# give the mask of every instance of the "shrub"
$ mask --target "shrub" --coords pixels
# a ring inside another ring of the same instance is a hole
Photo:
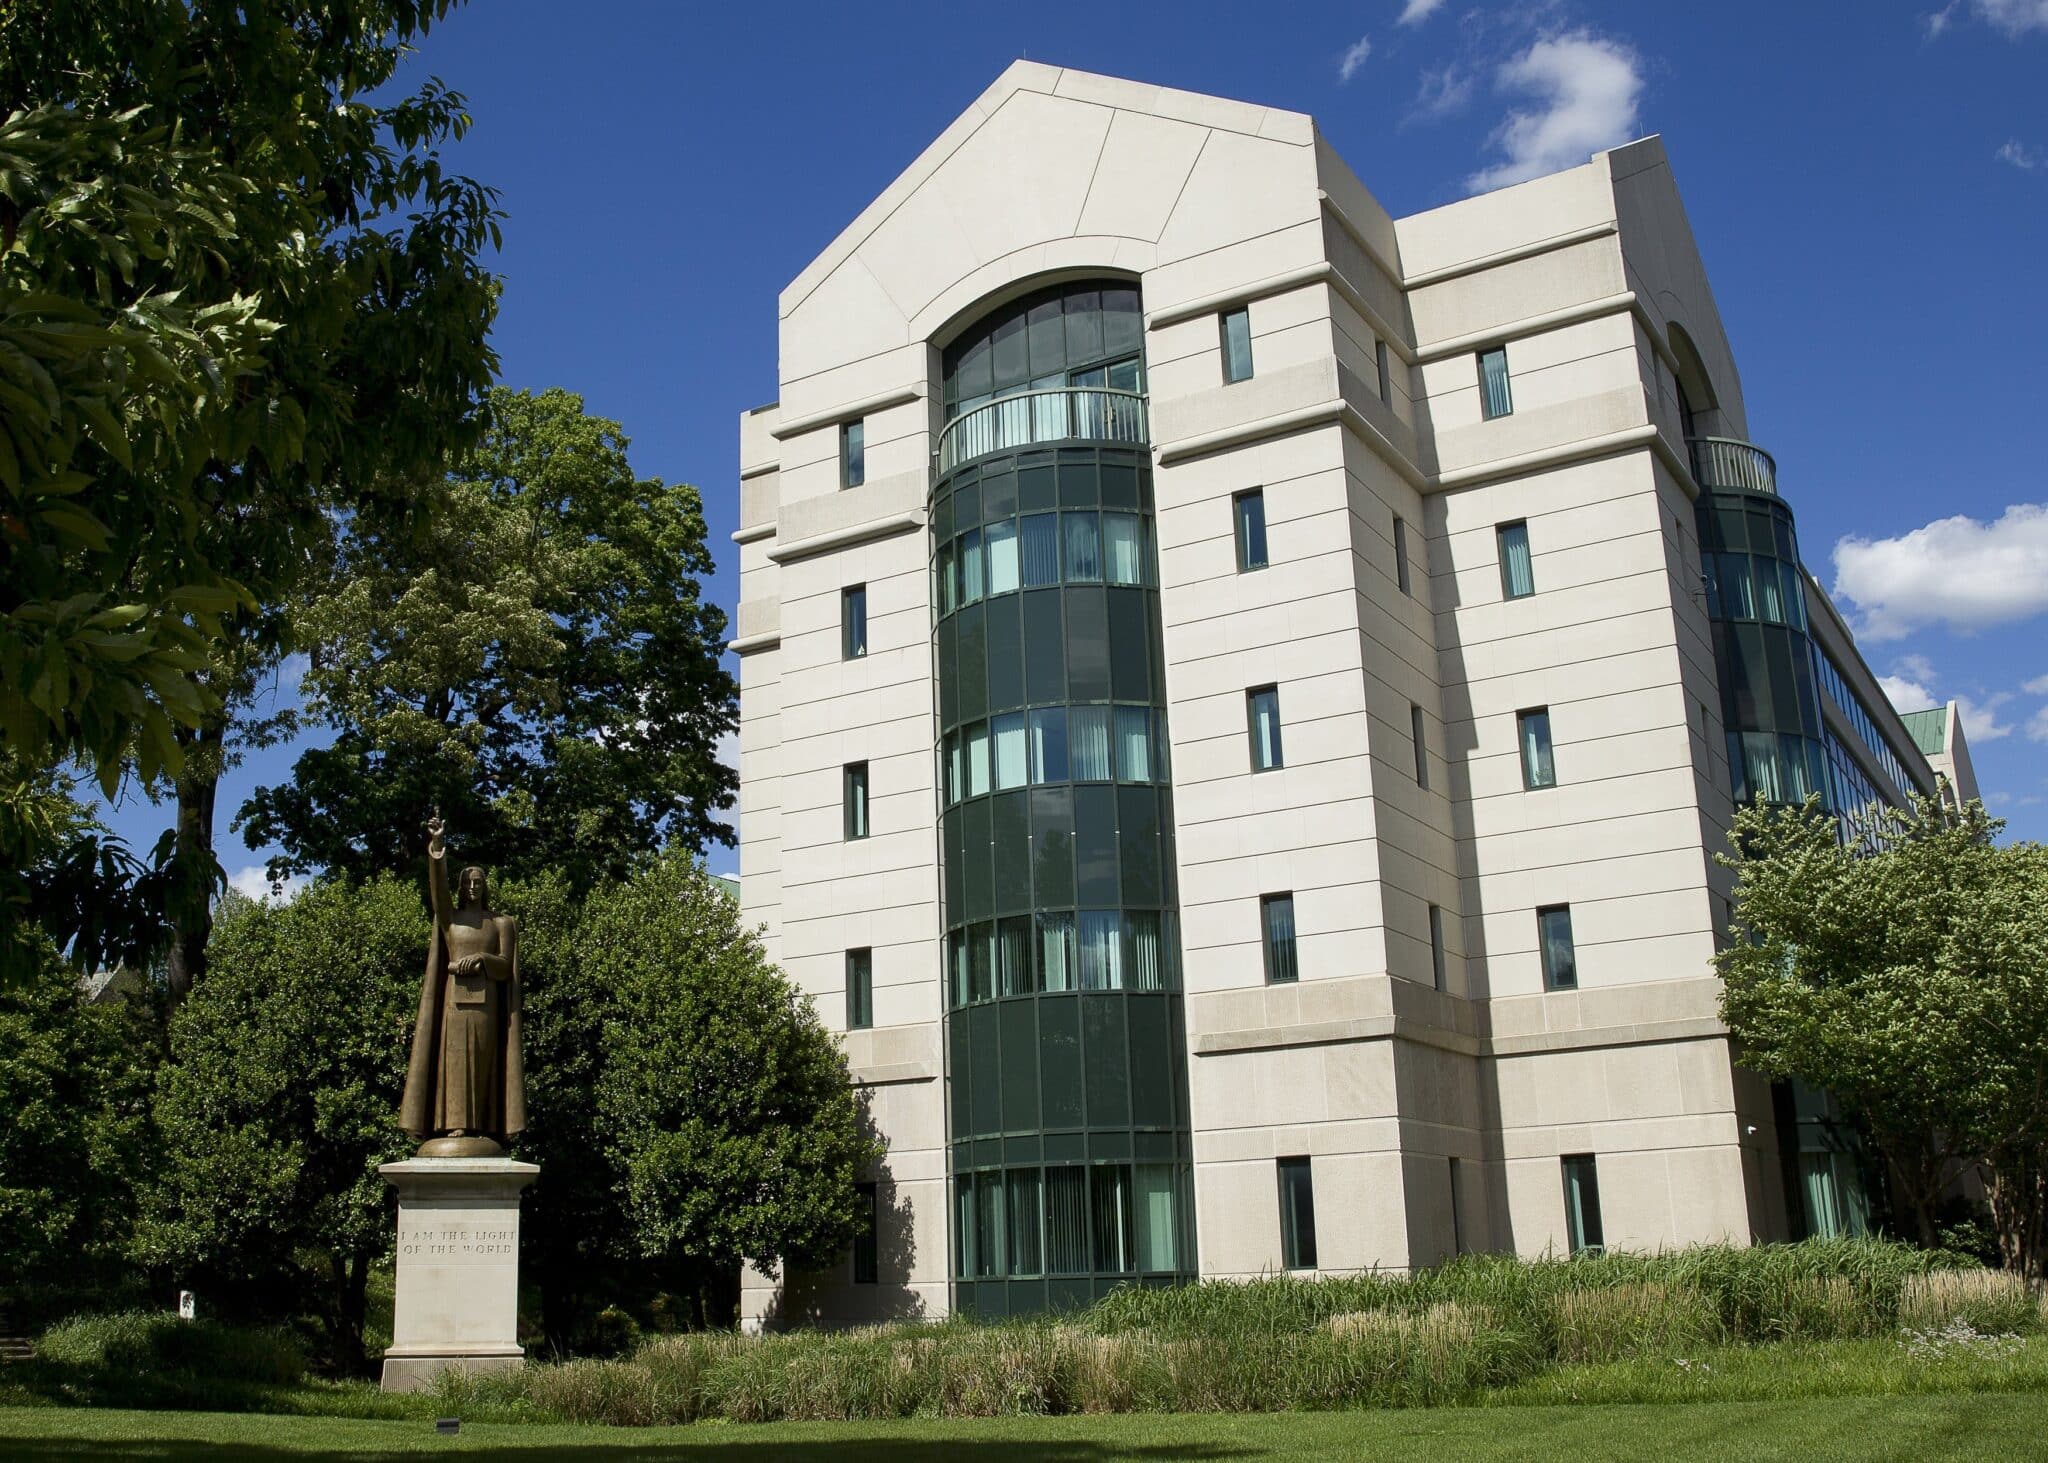
[[[50,1328],[37,1343],[38,1360],[98,1377],[140,1377],[181,1373],[211,1380],[289,1386],[304,1380],[307,1365],[303,1348],[289,1332],[280,1329],[241,1327],[208,1320],[185,1321],[168,1312],[130,1311],[113,1314],[74,1318]]]

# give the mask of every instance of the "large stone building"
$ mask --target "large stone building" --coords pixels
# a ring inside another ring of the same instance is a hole
[[[1838,809],[1936,787],[1933,771],[1800,559],[1771,458],[1750,441],[1736,366],[1661,143],[1639,140],[1566,172],[1394,220],[1302,115],[1024,62],[1012,66],[781,294],[779,400],[741,419],[741,858],[745,912],[835,1027],[887,1144],[872,1236],[829,1275],[749,1279],[746,1314],[763,1323],[1018,1310],[1089,1297],[1120,1281],[1427,1265],[1464,1249],[1544,1251],[1774,1237],[1855,1223],[1854,1173],[1825,1137],[1824,1107],[1734,1066],[1709,959],[1728,928],[1728,875],[1715,865],[1734,800],[1822,791]],[[1968,768],[1953,714],[1943,718],[1945,765]]]

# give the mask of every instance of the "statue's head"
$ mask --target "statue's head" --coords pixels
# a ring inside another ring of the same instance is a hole
[[[456,906],[463,909],[473,903],[480,908],[487,908],[487,884],[484,870],[476,865],[461,869],[457,882]]]

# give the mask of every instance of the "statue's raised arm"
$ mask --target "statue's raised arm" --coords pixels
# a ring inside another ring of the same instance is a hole
[[[429,881],[434,915],[437,926],[445,930],[452,921],[453,908],[448,885],[446,851],[444,841],[445,825],[437,810],[427,819],[426,830],[429,835],[428,849]]]

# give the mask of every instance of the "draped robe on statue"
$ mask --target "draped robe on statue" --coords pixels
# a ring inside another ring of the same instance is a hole
[[[400,1114],[400,1128],[418,1139],[456,1132],[505,1139],[523,1131],[526,1122],[521,1044],[521,1004],[516,921],[479,906],[472,923],[466,900],[459,906],[450,901],[444,852],[429,852],[430,878],[435,916]],[[475,955],[500,972],[455,973],[457,962]]]

